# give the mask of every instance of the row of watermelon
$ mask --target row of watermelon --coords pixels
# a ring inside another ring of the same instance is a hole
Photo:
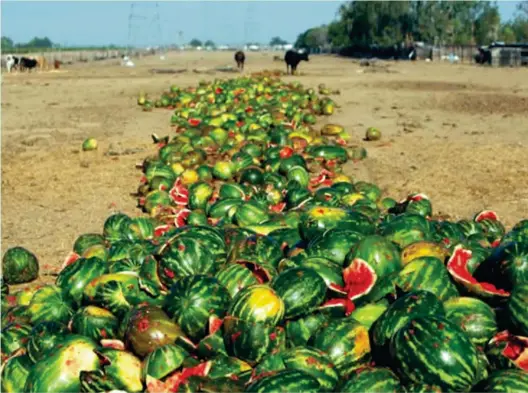
[[[154,138],[161,145],[157,155],[139,165],[144,173],[137,202],[149,216],[132,218],[120,213],[108,217],[101,233],[80,235],[54,284],[9,294],[9,287],[2,285],[2,391],[55,392],[103,392],[119,390],[131,392],[271,392],[294,391],[317,392],[528,391],[528,290],[524,272],[528,257],[528,220],[524,220],[507,232],[494,212],[482,212],[470,220],[451,222],[434,218],[430,200],[424,194],[412,194],[400,202],[384,197],[377,185],[353,180],[344,174],[343,165],[356,156],[347,144],[344,128],[330,123],[317,131],[313,115],[330,114],[335,103],[296,83],[263,77],[201,83],[197,88],[172,89],[174,137]],[[36,257],[23,248],[13,248],[3,256],[4,278],[8,284],[34,279],[39,272]]]

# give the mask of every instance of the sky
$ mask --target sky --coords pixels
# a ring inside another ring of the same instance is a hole
[[[309,28],[332,21],[336,16],[337,10],[344,1],[183,1],[138,2],[122,1],[41,1],[3,0],[1,6],[1,35],[10,37],[16,42],[27,42],[36,36],[41,37],[47,36],[55,43],[70,46],[104,45],[113,44],[121,46],[150,46],[160,44],[180,44],[189,42],[193,37],[203,41],[211,39],[217,44],[239,45],[248,42],[257,42],[268,43],[272,36],[278,36],[293,43],[299,34]],[[510,19],[513,15],[518,1],[498,1],[502,19]],[[156,3],[160,22],[156,21]],[[131,28],[129,30],[129,17],[132,13]],[[130,7],[134,4],[133,12]]]

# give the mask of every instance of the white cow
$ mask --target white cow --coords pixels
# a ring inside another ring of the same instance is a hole
[[[7,54],[5,57],[6,68],[7,68],[8,73],[10,73],[12,69],[18,66],[19,62],[19,58],[11,54]]]

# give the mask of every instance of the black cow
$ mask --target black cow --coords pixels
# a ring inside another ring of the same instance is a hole
[[[21,57],[19,61],[20,69],[22,71],[26,69],[28,69],[28,71],[36,67],[37,67],[38,63],[37,60],[25,57]]]
[[[243,70],[244,69],[245,55],[243,51],[240,50],[235,53],[234,58],[237,64],[237,66],[239,70]]]
[[[301,61],[309,61],[308,54],[306,53],[299,53],[295,51],[291,50],[288,50],[285,55],[284,60],[286,62],[287,66],[287,75],[289,72],[291,66],[291,74],[294,75],[298,65]]]

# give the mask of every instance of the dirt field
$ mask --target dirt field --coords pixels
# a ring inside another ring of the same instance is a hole
[[[193,74],[192,68],[234,65],[231,53],[173,53],[164,61],[152,57],[138,60],[134,69],[104,63],[69,66],[60,72],[46,72],[27,75],[2,74],[2,255],[9,246],[21,245],[35,252],[40,259],[43,280],[60,266],[77,236],[86,232],[100,232],[107,216],[117,209],[137,216],[136,201],[129,193],[135,192],[141,174],[134,165],[156,150],[149,137],[152,132],[164,135],[170,132],[169,121],[171,113],[165,110],[143,113],[135,104],[140,89],[154,96],[172,84],[194,85],[200,80],[216,76]],[[468,217],[482,209],[495,209],[509,227],[528,214],[528,69],[492,69],[473,66],[424,63],[388,63],[388,67],[361,67],[354,60],[316,56],[299,66],[302,75],[293,77],[309,87],[323,83],[342,92],[335,98],[342,108],[327,121],[343,124],[355,141],[367,146],[369,158],[349,169],[356,179],[376,182],[393,198],[403,198],[410,192],[423,192],[431,198],[436,213],[448,213],[454,218]],[[283,69],[285,65],[273,61],[273,54],[248,53],[245,73],[266,69]],[[189,72],[176,75],[152,75],[148,70],[153,67],[189,68]],[[368,126],[378,127],[383,133],[382,141],[369,143],[361,141]],[[93,135],[100,142],[97,152],[80,152],[82,140]],[[216,77],[227,77],[231,74],[217,73]],[[109,150],[121,155],[106,155]]]

